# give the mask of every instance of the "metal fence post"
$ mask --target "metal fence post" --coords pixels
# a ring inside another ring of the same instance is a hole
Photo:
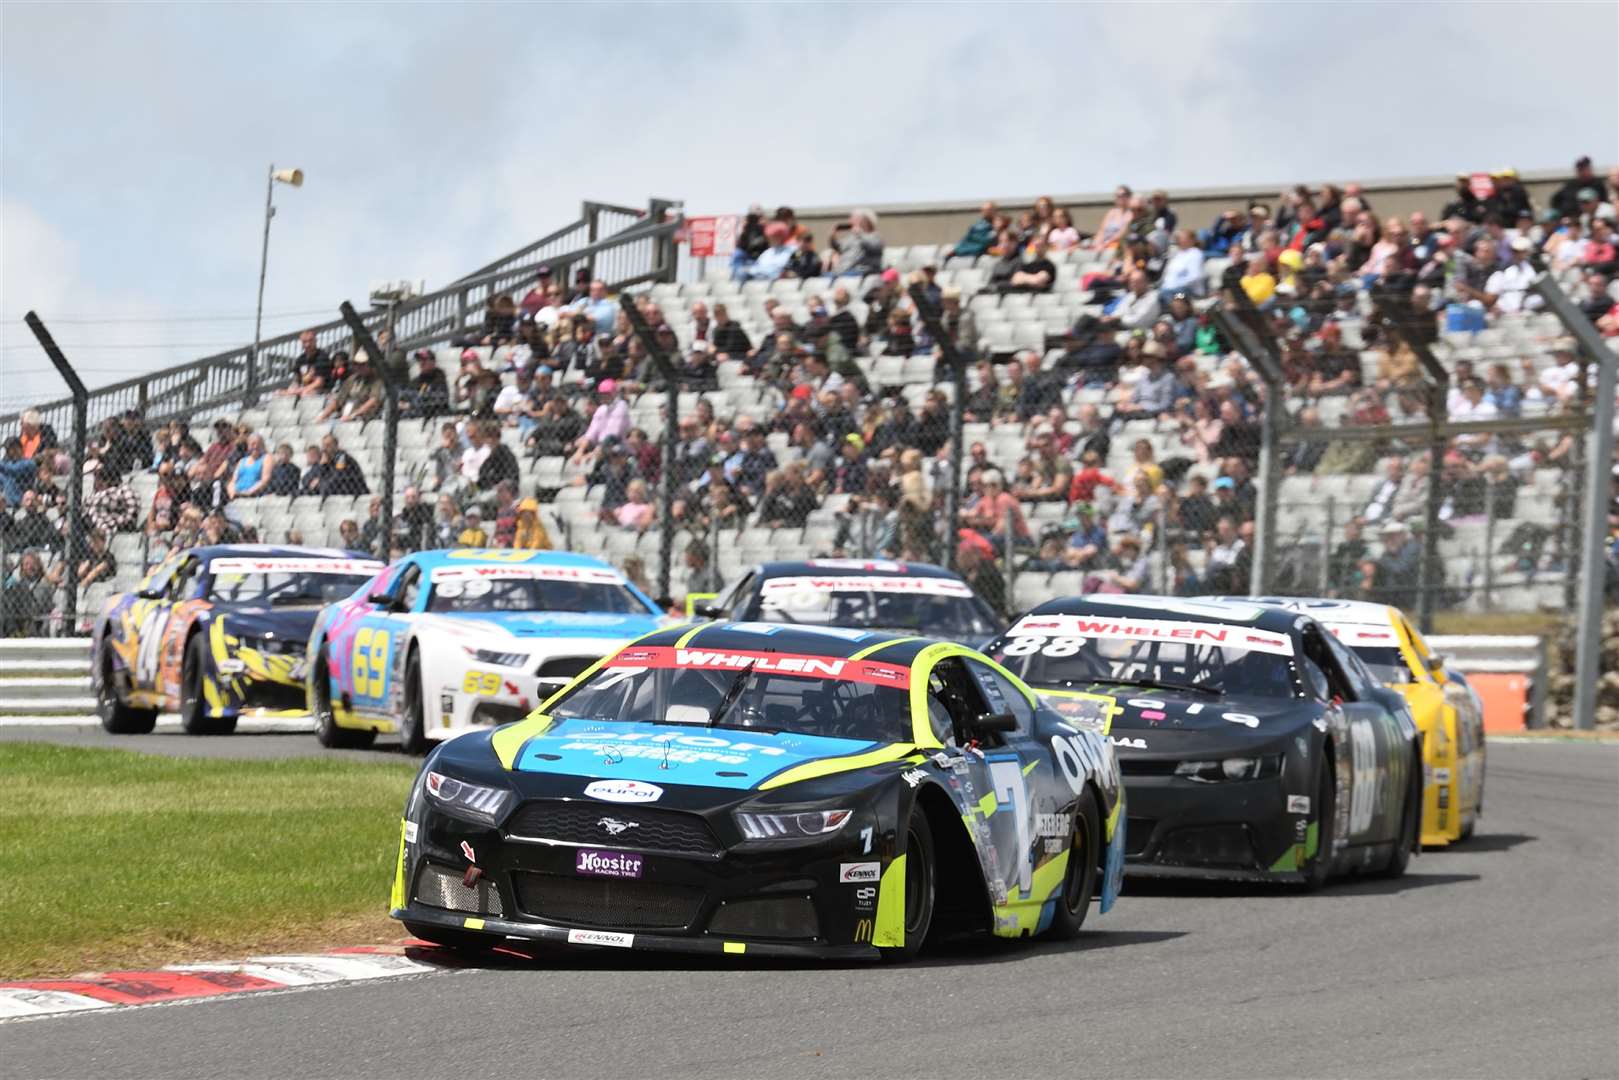
[[[88,405],[89,394],[84,384],[38,315],[32,310],[25,314],[25,322],[69,388],[72,398],[73,438],[71,474],[66,485],[67,515],[67,533],[64,548],[64,624],[70,633],[77,625],[77,564],[85,533],[81,519],[82,490],[84,481],[84,464],[87,447]]]
[[[379,479],[381,506],[385,543],[391,543],[393,512],[393,494],[396,468],[397,448],[399,386],[387,357],[378,346],[366,325],[349,302],[345,300],[340,307],[342,318],[353,333],[359,346],[374,360],[384,387],[384,444],[382,470]],[[388,306],[389,335],[390,345],[394,343],[393,327],[397,302]],[[383,551],[383,560],[387,561],[387,552]]]
[[[1495,505],[1497,485],[1493,479],[1486,477],[1485,490],[1486,497],[1483,581],[1484,607],[1486,611],[1493,609],[1494,599],[1493,593],[1494,579],[1493,560],[1495,545]]]
[[[1276,546],[1274,537],[1281,480],[1281,460],[1277,451],[1286,387],[1279,358],[1253,328],[1262,323],[1262,318],[1245,293],[1238,289],[1229,289],[1224,295],[1228,298],[1208,309],[1220,333],[1245,356],[1259,375],[1265,387],[1265,404],[1261,417],[1261,440],[1258,468],[1260,490],[1254,525],[1255,540],[1249,582],[1250,595],[1261,596],[1267,592],[1268,566]],[[1228,301],[1237,308],[1235,313],[1226,311],[1223,305]]]
[[[907,292],[918,315],[932,340],[938,344],[942,358],[949,368],[953,393],[950,410],[949,433],[950,460],[940,536],[940,565],[954,569],[962,481],[964,412],[966,392],[966,367],[953,332],[943,324],[940,310],[932,304],[920,284],[912,284]]]
[[[667,411],[663,433],[660,515],[662,527],[659,556],[660,560],[658,584],[660,602],[670,598],[673,559],[675,444],[679,423],[679,395],[680,373],[637,306],[635,296],[626,291],[619,294],[620,306],[631,328],[666,381]],[[710,550],[710,566],[717,555],[717,547]],[[591,210],[591,228],[594,233],[595,211]]]
[[[1582,546],[1580,554],[1580,596],[1577,621],[1574,726],[1582,730],[1594,727],[1602,643],[1601,628],[1606,572],[1605,551],[1607,507],[1612,480],[1614,404],[1619,361],[1602,337],[1547,273],[1540,274],[1529,288],[1543,298],[1598,369],[1592,420],[1587,434],[1588,446]]]
[[[1329,494],[1326,500],[1326,512],[1325,533],[1318,577],[1318,596],[1327,596],[1335,583],[1331,581],[1330,572],[1336,523],[1336,498]]]

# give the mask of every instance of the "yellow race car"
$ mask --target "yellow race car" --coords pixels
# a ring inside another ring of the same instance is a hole
[[[1421,834],[1423,846],[1443,846],[1471,836],[1482,807],[1485,765],[1483,710],[1477,694],[1458,673],[1450,672],[1397,607],[1369,602],[1320,599],[1265,598],[1257,602],[1286,607],[1314,617],[1356,653],[1377,678],[1403,695],[1424,738],[1425,782]]]

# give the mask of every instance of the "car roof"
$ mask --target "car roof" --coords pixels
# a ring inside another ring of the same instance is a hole
[[[1374,626],[1384,628],[1398,625],[1398,610],[1388,605],[1370,601],[1299,597],[1262,597],[1248,601],[1311,616],[1324,625]]]
[[[748,652],[775,652],[847,659],[859,654],[873,654],[872,659],[894,664],[910,664],[923,649],[939,642],[935,639],[917,637],[886,631],[820,627],[797,627],[789,625],[751,622],[710,622],[694,627],[688,624],[672,627],[637,640],[637,646],[680,646],[695,649],[725,649]]]
[[[1105,615],[1125,619],[1152,619],[1249,625],[1276,633],[1290,634],[1301,613],[1243,598],[1187,598],[1125,594],[1093,594],[1050,600],[1028,611],[1025,615],[1062,614]]]
[[[414,562],[426,569],[447,565],[490,564],[597,568],[618,571],[605,561],[597,557],[573,552],[545,550],[458,548],[422,551],[406,556],[402,562]]]
[[[202,546],[189,549],[185,554],[198,557],[206,564],[217,558],[234,557],[336,559],[362,559],[376,561],[374,556],[362,551],[337,548],[262,544],[231,544]]]
[[[812,559],[808,560],[785,560],[764,562],[759,565],[759,573],[762,578],[810,574],[820,576],[905,576],[962,580],[954,572],[934,564],[880,559]]]

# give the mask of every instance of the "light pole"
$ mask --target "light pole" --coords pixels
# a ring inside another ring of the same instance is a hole
[[[303,184],[304,172],[299,168],[278,170],[271,163],[268,173],[264,221],[253,346],[249,358],[246,382],[247,402],[250,406],[256,400],[264,291],[266,277],[268,244],[271,221],[275,213],[273,202],[273,189],[276,182],[284,183],[296,188]]]

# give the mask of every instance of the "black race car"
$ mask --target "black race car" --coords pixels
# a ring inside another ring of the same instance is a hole
[[[172,554],[148,573],[134,592],[112,596],[92,626],[92,680],[104,729],[117,734],[151,733],[159,710],[179,711],[184,729],[191,734],[230,734],[242,713],[304,715],[304,652],[314,621],[324,605],[352,594],[383,569],[383,564],[360,552],[335,549],[242,544],[197,547]]]
[[[489,948],[511,939],[592,946],[755,955],[846,957],[913,954],[932,933],[980,928],[1002,937],[1076,935],[1098,893],[1105,913],[1118,892],[1124,850],[1123,799],[1112,752],[1099,732],[1113,699],[1087,698],[1088,714],[1065,721],[1000,665],[959,644],[859,630],[709,622],[654,632],[590,667],[525,721],[447,741],[428,756],[407,800],[390,912],[417,936],[454,948]]]
[[[719,594],[693,594],[687,598],[688,614],[722,620],[755,621],[795,625],[850,626],[927,635],[983,645],[1005,629],[1005,624],[959,575],[933,564],[889,560],[818,559],[803,561],[772,561],[750,567]]]
[[[1095,595],[1050,601],[1021,616],[987,651],[1061,708],[1064,695],[1102,691],[1120,695],[1120,708],[1108,730],[1130,792],[1128,873],[1295,881],[1317,888],[1332,874],[1357,870],[1400,875],[1417,844],[1423,778],[1420,736],[1401,698],[1378,685],[1348,649],[1311,617],[1250,603],[1116,595]]]

